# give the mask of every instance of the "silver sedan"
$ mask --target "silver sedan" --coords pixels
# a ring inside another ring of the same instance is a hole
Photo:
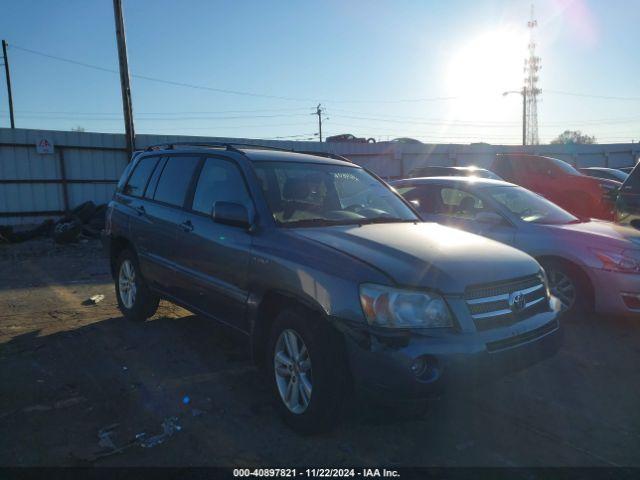
[[[424,221],[433,221],[492,238],[527,252],[539,261],[547,273],[550,291],[561,301],[565,310],[576,311],[592,309],[602,313],[632,315],[640,315],[640,232],[635,229],[593,219],[579,219],[546,199],[526,189],[506,182],[475,178],[450,177],[399,180],[392,183],[393,187],[415,206]]]

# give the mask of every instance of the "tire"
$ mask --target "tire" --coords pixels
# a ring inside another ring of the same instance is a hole
[[[340,416],[347,384],[347,364],[338,333],[317,316],[302,308],[290,308],[282,311],[276,318],[272,327],[266,352],[266,372],[275,408],[285,423],[295,431],[302,434],[312,434],[328,430],[334,426]],[[282,353],[288,356],[287,340],[291,345],[292,335],[296,338],[296,343],[301,354],[298,361],[288,368],[283,360]],[[295,405],[294,396],[299,408],[287,406],[284,396],[287,392],[287,386],[293,389],[289,401],[290,405]],[[276,362],[278,362],[280,375],[276,371]]]
[[[560,300],[562,304],[562,312],[569,315],[588,312],[591,308],[592,303],[591,290],[589,283],[579,268],[569,263],[556,260],[541,261],[549,282],[549,288],[552,294]],[[572,296],[568,293],[572,291]]]
[[[71,213],[75,216],[80,219],[83,224],[89,221],[93,215],[96,209],[95,203],[91,201],[87,201],[79,205],[73,209]]]
[[[62,220],[55,225],[53,233],[54,241],[59,244],[64,244],[76,241],[82,230],[82,224],[81,220],[75,217],[71,217]]]
[[[159,297],[151,292],[147,286],[141,274],[136,255],[131,250],[124,250],[117,259],[114,280],[117,300],[119,308],[125,318],[132,321],[142,322],[154,315],[157,310],[159,302]]]

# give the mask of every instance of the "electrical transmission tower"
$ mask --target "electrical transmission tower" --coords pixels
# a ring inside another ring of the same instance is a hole
[[[541,93],[541,89],[538,88],[537,83],[539,78],[538,73],[541,68],[541,58],[535,55],[536,44],[534,40],[534,30],[537,26],[537,21],[534,16],[534,8],[531,4],[531,17],[527,24],[530,34],[528,47],[529,55],[525,62],[524,73],[525,71],[524,93],[526,101],[526,143],[529,145],[535,145],[539,144],[537,112],[537,98]]]

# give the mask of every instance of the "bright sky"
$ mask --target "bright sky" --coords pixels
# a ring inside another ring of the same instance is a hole
[[[318,2],[178,0],[124,0],[136,132],[150,133],[271,138],[312,139],[317,130],[317,117],[311,114],[319,101],[326,108],[325,135],[348,133],[381,139],[407,136],[434,143],[519,143],[521,138],[521,95],[501,96],[503,91],[521,89],[531,0],[397,0],[385,2],[331,0]],[[17,127],[67,130],[80,125],[88,131],[123,132],[119,79],[116,44],[111,0],[5,1],[0,16],[0,35],[8,41]],[[547,142],[565,129],[577,129],[596,136],[600,143],[640,141],[640,62],[638,58],[638,26],[640,22],[640,0],[536,0],[535,8],[538,25],[535,34],[542,65],[539,85],[543,92],[538,107],[540,142]],[[4,74],[0,78],[0,124],[9,126]],[[39,55],[35,52],[102,67],[103,71]],[[200,87],[161,83],[141,76]],[[220,92],[215,89],[255,94],[247,95]]]

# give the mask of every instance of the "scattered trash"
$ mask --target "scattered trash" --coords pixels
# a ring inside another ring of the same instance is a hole
[[[56,409],[69,407],[83,402],[86,401],[86,397],[77,396],[76,397],[72,397],[62,400],[55,402],[54,407]]]
[[[145,433],[136,435],[136,439],[140,435],[140,446],[144,448],[152,448],[164,442],[168,438],[172,436],[177,432],[181,431],[182,427],[178,423],[177,417],[168,417],[161,424],[163,432],[157,435],[147,438]]]
[[[92,296],[88,299],[82,302],[83,305],[94,305],[104,300],[105,296],[106,295],[101,294],[97,294]]]
[[[86,398],[81,396],[77,396],[57,401],[52,405],[46,405],[38,404],[26,407],[21,410],[26,413],[33,412],[41,412],[48,411],[54,409],[60,409],[65,408],[79,404],[86,401]]]
[[[190,397],[188,396],[184,396],[182,400],[182,401],[184,405],[188,405],[190,402]]]
[[[110,449],[111,450],[116,450],[116,447],[111,437],[113,430],[120,425],[116,423],[103,428],[98,432],[99,444],[101,447]]]

